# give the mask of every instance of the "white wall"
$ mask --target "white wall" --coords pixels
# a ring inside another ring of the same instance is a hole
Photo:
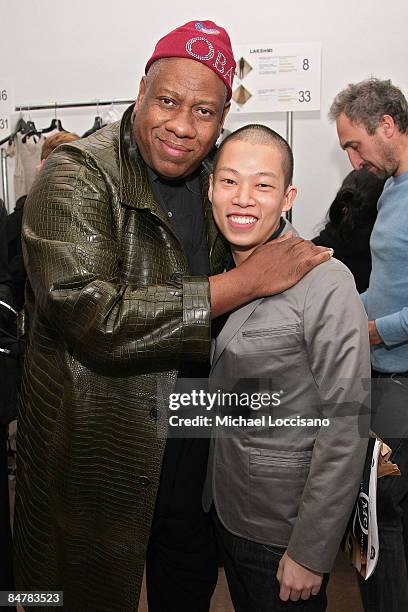
[[[314,230],[321,221],[343,177],[350,169],[346,155],[338,147],[334,125],[328,123],[327,113],[334,95],[348,83],[373,75],[383,78],[390,78],[408,92],[408,53],[405,33],[408,15],[408,1],[395,0],[388,6],[381,0],[286,0],[280,3],[269,0],[253,0],[246,3],[209,0],[205,3],[157,0],[143,3],[130,0],[0,0],[2,56],[0,67],[0,76],[10,76],[14,79],[16,104],[28,104],[118,98],[133,98],[137,91],[140,76],[158,38],[174,27],[193,19],[211,19],[226,27],[235,43],[322,42],[322,85],[321,112],[295,113],[294,121],[295,182],[300,189],[294,212],[294,221],[298,229],[307,237],[314,235]],[[95,110],[85,111],[59,111],[65,129],[81,132],[92,126]],[[244,119],[266,123],[285,134],[284,115],[253,115]],[[47,126],[53,112],[32,112],[38,126]],[[234,129],[243,124],[241,117],[228,119],[227,127]]]

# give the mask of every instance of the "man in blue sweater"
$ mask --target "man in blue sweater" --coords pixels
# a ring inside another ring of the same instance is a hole
[[[401,612],[408,609],[408,337],[408,272],[406,263],[408,251],[408,104],[402,92],[389,81],[372,78],[349,86],[337,95],[330,109],[330,118],[336,121],[340,145],[347,153],[354,169],[365,168],[380,177],[388,179],[378,203],[378,214],[371,237],[372,270],[368,289],[361,296],[367,313],[373,375],[375,382],[373,398],[373,429],[393,448],[393,459],[401,469],[402,477],[381,479],[378,484],[377,506],[380,541],[380,553],[378,565],[373,575],[361,588],[366,612]]]

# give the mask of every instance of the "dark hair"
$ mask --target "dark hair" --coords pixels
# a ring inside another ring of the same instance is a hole
[[[352,123],[362,124],[370,135],[374,134],[383,116],[390,115],[401,133],[408,133],[408,103],[402,91],[389,80],[381,80],[374,77],[355,84],[350,84],[335,97],[330,109],[329,118],[336,120],[343,112]]]
[[[358,228],[365,227],[371,228],[374,224],[377,214],[377,202],[383,190],[385,179],[380,179],[373,174],[364,169],[354,170],[347,175],[328,211],[328,217],[332,226],[336,229],[341,239],[346,241],[350,239],[354,230]]]
[[[260,124],[248,124],[229,134],[221,143],[215,155],[213,162],[213,171],[215,171],[220,155],[225,145],[229,142],[234,140],[238,140],[254,144],[271,145],[275,146],[280,150],[282,159],[282,165],[285,183],[285,189],[291,184],[293,175],[294,162],[292,150],[286,140],[276,132],[267,126]]]

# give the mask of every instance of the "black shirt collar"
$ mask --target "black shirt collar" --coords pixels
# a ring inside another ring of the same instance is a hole
[[[201,196],[200,181],[201,165],[197,170],[191,174],[185,177],[178,179],[170,179],[162,177],[155,172],[151,167],[147,166],[148,177],[150,184],[158,181],[166,185],[177,185],[184,184],[190,192]]]

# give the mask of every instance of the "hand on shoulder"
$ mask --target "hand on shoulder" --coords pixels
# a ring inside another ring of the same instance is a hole
[[[309,241],[289,233],[275,240],[260,246],[241,264],[240,269],[241,273],[247,275],[248,282],[252,284],[255,298],[273,295],[284,291],[295,284],[315,267],[331,258],[333,251],[325,247],[318,247]]]
[[[333,253],[332,249],[316,246],[312,243],[289,233],[282,237],[258,247],[254,251],[242,264],[230,271],[209,277],[210,285],[212,317],[215,318],[240,306],[255,299],[280,293],[294,285],[304,276],[318,265],[330,259]]]

